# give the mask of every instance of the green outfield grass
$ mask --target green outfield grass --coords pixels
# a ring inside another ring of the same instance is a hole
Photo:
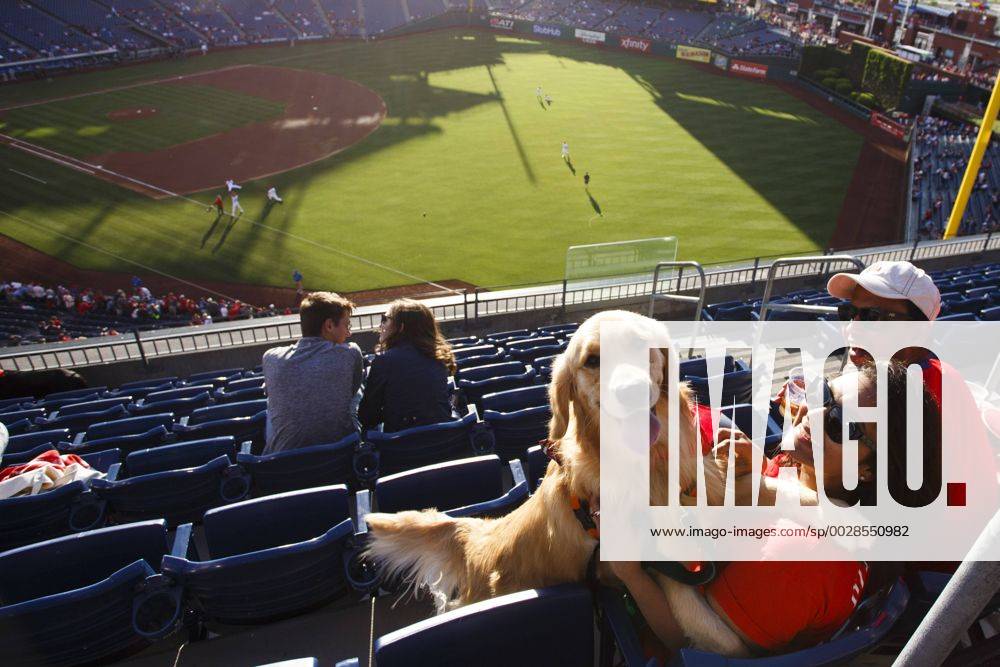
[[[233,51],[5,88],[1,106],[59,97],[241,63],[262,63],[319,70],[358,81],[382,95],[389,113],[382,126],[364,141],[331,158],[245,187],[241,200],[249,215],[232,226],[184,199],[153,200],[21,152],[0,146],[0,232],[85,268],[139,271],[129,260],[186,278],[289,286],[292,269],[300,269],[308,286],[348,291],[455,277],[484,287],[561,280],[568,245],[676,235],[682,258],[708,262],[822,249],[830,237],[861,146],[861,137],[774,87],[710,74],[681,61],[650,58],[566,43],[512,38],[483,32],[446,31],[369,44],[343,43]],[[111,150],[147,150],[279,114],[271,102],[204,88],[156,85],[49,103],[0,114],[1,131],[79,157]],[[153,119],[108,122],[107,111],[149,105],[165,111]],[[272,181],[288,202],[265,213],[263,192]],[[534,96],[539,84],[554,98],[551,108],[542,108]],[[561,141],[569,141],[575,175],[560,158]],[[593,177],[588,195],[581,180],[585,170]],[[207,203],[215,193],[195,196]]]

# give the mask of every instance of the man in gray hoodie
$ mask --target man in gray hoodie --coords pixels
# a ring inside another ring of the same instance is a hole
[[[357,430],[353,401],[362,383],[363,359],[360,348],[355,344],[346,342],[351,335],[350,322],[354,304],[338,295],[328,292],[313,292],[304,297],[300,307],[302,338],[293,345],[268,349],[263,356],[263,370],[268,398],[268,435],[264,453],[269,453],[334,442]]]

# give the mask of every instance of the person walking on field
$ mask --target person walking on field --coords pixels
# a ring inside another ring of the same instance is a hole
[[[223,200],[220,192],[216,197],[212,204],[208,208],[207,206],[206,212],[212,211],[213,206],[216,210],[218,216],[224,215],[224,209]]]
[[[283,199],[277,194],[276,187],[272,185],[267,192],[267,198],[269,203],[275,202],[276,203],[283,203]]]
[[[231,216],[236,219],[237,215],[237,210],[241,216],[245,212],[239,201],[239,197],[238,192],[234,190],[230,193],[231,197]]]
[[[570,154],[569,149],[568,142],[564,141],[562,144],[561,155],[563,160],[570,163]]]

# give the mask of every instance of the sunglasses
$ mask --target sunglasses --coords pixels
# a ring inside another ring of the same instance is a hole
[[[878,307],[860,308],[851,304],[842,304],[837,307],[839,321],[851,321],[855,320],[864,321],[908,321],[912,319],[908,315],[888,311]]]
[[[823,391],[824,395],[824,435],[837,444],[842,444],[842,440],[844,416],[844,409],[842,403],[834,398],[828,381],[824,379]],[[874,449],[874,442],[865,432],[861,425],[851,421],[848,425],[848,434],[850,439],[864,444]]]

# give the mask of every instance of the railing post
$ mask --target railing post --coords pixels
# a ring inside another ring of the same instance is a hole
[[[562,288],[561,311],[561,315],[564,317],[566,313],[566,306],[567,284],[568,280],[564,278],[562,282]]]
[[[478,324],[479,314],[479,296],[480,288],[477,286],[474,291],[474,306],[473,321]]]
[[[919,238],[916,238],[911,249],[910,257],[909,260],[911,264],[914,260],[919,242]]]
[[[463,329],[466,334],[468,330],[468,291],[466,288],[462,288],[463,304]]]
[[[757,275],[759,267],[760,261],[760,256],[754,258],[754,262],[752,271],[751,282],[751,291],[755,292],[755,288],[757,280]]]
[[[134,335],[144,368],[149,369],[149,363],[143,348],[142,343],[139,332],[140,331],[136,328],[132,331],[133,335]]]
[[[986,236],[981,252],[985,252],[988,250],[991,237],[993,232],[989,231]]]

